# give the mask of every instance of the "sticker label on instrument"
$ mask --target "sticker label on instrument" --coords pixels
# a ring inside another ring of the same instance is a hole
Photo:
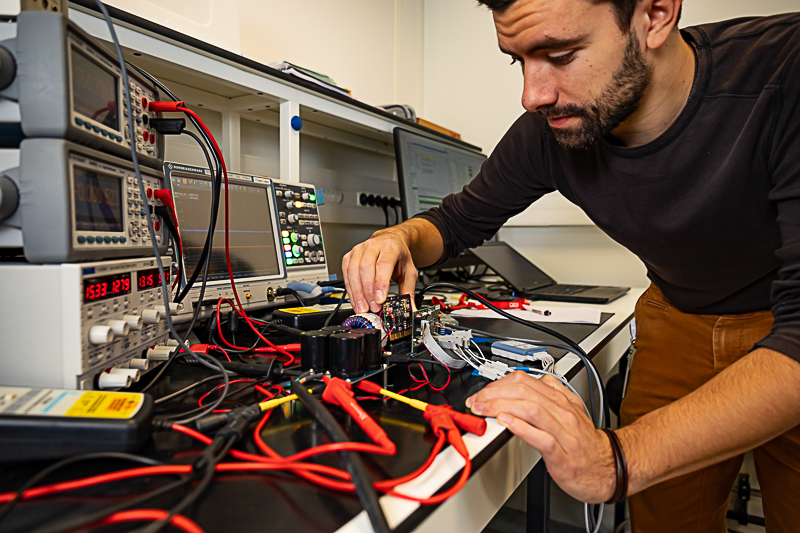
[[[136,415],[144,400],[144,395],[135,393],[49,389],[44,389],[9,387],[0,387],[0,414],[24,416],[58,416],[123,419],[129,419]]]
[[[289,308],[280,309],[281,311],[286,312],[297,314],[303,314],[325,312],[332,312],[336,305],[331,304],[329,305],[317,305],[305,307]]]
[[[86,391],[65,414],[65,416],[76,417],[111,418],[119,418],[126,419],[132,417],[138,410],[143,399],[143,395],[132,393],[124,393],[93,391]]]

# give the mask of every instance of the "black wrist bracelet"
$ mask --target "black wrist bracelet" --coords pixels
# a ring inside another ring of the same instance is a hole
[[[628,472],[626,459],[619,438],[613,430],[609,429],[602,429],[609,439],[614,457],[616,478],[615,489],[612,497],[605,503],[610,504],[614,504],[624,500],[627,496],[628,488]]]

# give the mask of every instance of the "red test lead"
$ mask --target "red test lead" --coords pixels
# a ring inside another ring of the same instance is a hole
[[[185,101],[159,101],[157,102],[149,102],[148,106],[148,110],[152,112],[179,112],[183,111],[178,106],[185,106]]]
[[[374,442],[390,450],[393,455],[396,450],[395,444],[390,440],[384,431],[363,409],[354,398],[354,394],[350,389],[350,384],[339,378],[328,378],[324,378],[327,385],[323,393],[322,398],[326,402],[341,406],[345,411],[353,417],[356,422]]]

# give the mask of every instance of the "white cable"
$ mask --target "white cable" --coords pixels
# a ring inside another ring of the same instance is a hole
[[[604,504],[600,504],[600,510],[595,528],[592,531],[589,525],[590,508],[590,504],[584,503],[585,517],[585,528],[587,533],[598,533],[601,527],[604,510],[605,507]]]
[[[452,351],[461,357],[465,362],[471,366],[476,370],[479,370],[479,365],[476,365],[472,358],[465,353],[461,347],[455,346]]]
[[[475,341],[471,339],[470,342],[476,348],[477,354],[479,354],[481,359],[484,361],[488,361],[487,360],[485,356],[484,357],[479,347]],[[472,353],[471,350],[470,353]]]

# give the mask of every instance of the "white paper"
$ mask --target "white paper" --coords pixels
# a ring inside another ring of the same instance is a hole
[[[547,316],[527,310],[514,309],[505,311],[519,318],[535,322],[579,323],[600,325],[601,314],[601,310],[596,308],[588,307],[554,307],[537,305],[529,307],[543,312],[550,311],[551,315]],[[490,309],[484,310],[466,309],[452,311],[451,316],[458,317],[482,318],[505,319],[501,315]]]

